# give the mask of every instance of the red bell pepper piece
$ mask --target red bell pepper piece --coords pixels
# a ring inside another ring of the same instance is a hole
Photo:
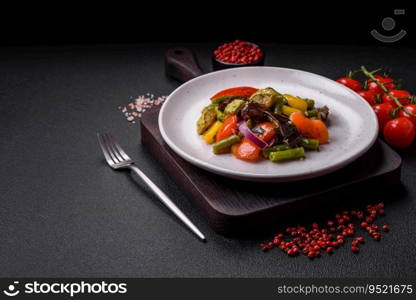
[[[249,97],[255,92],[259,89],[257,89],[252,87],[242,86],[240,87],[236,87],[223,90],[217,93],[209,99],[213,100],[217,98],[223,97],[226,96],[232,96]]]

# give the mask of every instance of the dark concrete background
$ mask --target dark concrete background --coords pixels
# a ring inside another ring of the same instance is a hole
[[[164,76],[162,55],[169,44],[141,44],[137,45],[0,48],[0,163],[0,276],[60,276],[217,277],[399,277],[415,275],[415,188],[416,165],[414,148],[401,152],[403,159],[402,186],[383,190],[357,192],[355,198],[364,205],[372,201],[386,200],[386,215],[382,222],[391,226],[391,232],[382,236],[382,242],[367,241],[359,255],[355,255],[345,246],[332,256],[310,261],[304,257],[290,258],[277,251],[262,254],[258,246],[262,238],[241,240],[226,238],[212,232],[201,215],[190,203],[141,144],[138,124],[129,124],[118,110],[118,106],[128,103],[132,97],[149,92],[165,96],[179,84]],[[347,70],[364,64],[371,68],[382,66],[392,67],[394,76],[402,79],[408,89],[415,92],[416,51],[412,49],[392,47],[288,45],[266,44],[267,65],[296,68],[313,72],[332,78],[340,77]],[[143,170],[167,192],[207,236],[208,241],[205,245],[184,229],[161,204],[127,173],[116,173],[105,164],[95,137],[96,131],[110,131]],[[190,44],[206,72],[210,68],[209,55],[214,44]]]

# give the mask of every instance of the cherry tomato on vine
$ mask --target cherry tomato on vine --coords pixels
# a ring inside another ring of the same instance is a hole
[[[349,77],[343,77],[336,80],[338,83],[342,84],[351,89],[355,91],[358,91],[362,89],[362,84],[357,80],[353,79]]]
[[[370,91],[366,90],[360,90],[356,92],[362,97],[371,105],[375,105],[377,104],[376,99],[377,101],[377,95]]]
[[[396,90],[392,90],[388,91],[395,97],[398,98],[399,102],[403,105],[406,105],[410,104],[411,100],[411,96],[412,96],[408,91],[404,90],[398,90],[394,89]],[[382,97],[382,102],[391,104],[393,107],[397,107],[397,105],[395,101],[387,94],[383,94]]]
[[[384,83],[384,86],[388,89],[386,90],[391,90],[395,89],[396,85],[394,82],[394,79],[390,77],[385,77],[377,75],[375,76],[374,76],[380,83]],[[375,94],[379,94],[383,93],[383,91],[381,87],[375,82],[371,79],[368,79],[367,82],[367,89]]]
[[[414,125],[416,129],[416,117],[410,115],[406,112],[407,111],[413,114],[416,115],[416,105],[412,104],[414,105],[407,105],[405,106],[406,111],[400,110],[398,113],[399,118],[400,117],[404,117],[409,119]]]
[[[373,106],[373,109],[376,114],[378,120],[380,131],[383,131],[383,129],[386,123],[391,120],[391,115],[393,111],[393,106],[388,103],[382,103]]]
[[[415,137],[416,132],[415,131],[415,127],[411,121],[408,118],[400,117],[391,120],[385,125],[383,133],[386,141],[391,145],[398,148],[406,148],[410,146],[413,142]]]

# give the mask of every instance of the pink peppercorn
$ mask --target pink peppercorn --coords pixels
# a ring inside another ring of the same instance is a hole
[[[373,222],[373,218],[369,216],[365,218],[365,221],[368,223],[372,223]]]
[[[360,226],[365,229],[367,226],[368,228],[368,223],[366,222],[361,222]]]
[[[341,245],[348,242],[348,238],[352,236],[351,245],[351,250],[355,253],[360,252],[359,244],[364,242],[364,238],[361,236],[354,237],[357,231],[356,226],[353,222],[352,217],[359,221],[359,227],[365,229],[374,240],[381,241],[381,232],[387,232],[389,229],[387,225],[378,226],[374,222],[380,214],[380,210],[384,208],[384,204],[368,205],[366,211],[369,215],[364,216],[363,211],[345,211],[341,214],[335,215],[335,222],[330,220],[325,224],[329,227],[322,226],[321,229],[317,223],[311,223],[311,230],[299,225],[295,227],[287,227],[286,230],[287,235],[280,233],[274,237],[273,241],[265,244],[261,244],[261,250],[266,251],[274,247],[277,247],[290,256],[294,256],[300,253],[302,253],[312,259],[320,257],[322,251],[328,252],[326,254],[331,254]],[[284,241],[284,237],[289,238]],[[381,231],[378,231],[380,226]]]
[[[262,50],[256,45],[251,43],[238,40],[232,42],[224,44],[220,46],[214,51],[214,55],[217,60],[228,63],[243,64],[247,64],[255,62],[259,60],[264,55]]]

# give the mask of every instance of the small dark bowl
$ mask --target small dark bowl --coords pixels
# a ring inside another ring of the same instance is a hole
[[[246,43],[251,44],[261,49],[263,54],[259,59],[259,60],[249,63],[244,64],[236,63],[232,63],[224,62],[219,60],[215,58],[214,52],[216,48],[212,51],[212,63],[213,69],[214,71],[226,69],[239,67],[254,66],[264,66],[265,57],[265,53],[263,49],[261,48],[256,44],[250,42],[246,42]]]

